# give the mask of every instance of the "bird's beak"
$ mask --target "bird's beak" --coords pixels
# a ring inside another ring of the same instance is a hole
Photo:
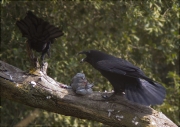
[[[84,58],[79,62],[82,63],[84,62]]]
[[[82,51],[78,53],[78,55],[81,54],[87,54],[87,52],[86,51]]]
[[[81,54],[86,54],[86,55],[90,54],[90,50],[88,51],[82,51],[78,53],[78,55]]]
[[[81,51],[83,52],[79,52],[78,55],[80,54],[84,54],[87,55],[87,51]],[[86,61],[86,58],[84,58],[79,62],[82,63]]]

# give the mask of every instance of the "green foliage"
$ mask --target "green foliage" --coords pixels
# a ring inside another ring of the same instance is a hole
[[[30,69],[30,65],[26,51],[26,39],[22,37],[20,32],[15,25],[16,21],[24,17],[27,10],[32,10],[37,16],[42,18],[59,27],[63,27],[64,35],[63,37],[57,39],[51,48],[51,58],[46,57],[46,60],[49,64],[48,75],[60,82],[67,84],[69,84],[72,77],[78,72],[84,72],[89,80],[95,84],[94,90],[98,91],[111,90],[112,88],[106,80],[95,70],[89,64],[80,64],[79,62],[82,58],[82,56],[77,56],[77,53],[83,50],[96,49],[112,54],[130,61],[141,68],[147,75],[165,86],[167,90],[167,95],[163,105],[154,107],[156,109],[164,113],[177,124],[180,125],[178,118],[179,112],[179,96],[180,78],[178,74],[178,68],[179,37],[180,39],[178,28],[180,27],[179,20],[179,14],[180,10],[178,0],[160,1],[162,0],[132,1],[93,1],[89,0],[85,1],[55,1],[29,1],[24,2],[20,1],[2,1],[1,14],[1,51],[0,56],[1,60],[5,61],[24,70],[28,71]],[[81,120],[75,118],[63,116],[48,112],[42,111],[40,116],[31,125],[41,126],[45,125],[52,126],[52,125],[57,126],[61,125],[66,126],[102,126],[96,122]],[[33,109],[26,106],[10,102],[3,99],[1,109],[5,117],[2,118],[3,123],[14,125],[28,114]],[[18,111],[19,116],[13,113]],[[20,109],[16,111],[13,109]],[[13,118],[15,122],[11,121]]]

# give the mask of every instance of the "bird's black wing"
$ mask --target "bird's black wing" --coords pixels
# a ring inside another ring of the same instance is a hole
[[[43,20],[44,19],[39,18],[30,11],[28,11],[27,14],[24,19],[21,20],[16,22],[16,24],[20,30],[22,34],[22,36],[27,38],[28,40],[27,39],[29,49],[32,49],[38,52],[42,52],[41,59],[43,62],[46,52],[49,56],[50,45],[54,42],[54,39],[63,35],[63,34],[62,30],[57,27],[53,26],[55,25],[50,25],[50,23]],[[31,52],[31,55],[29,56],[34,56]]]
[[[140,68],[139,68],[135,66],[129,62],[125,60],[118,58],[119,59],[106,60],[102,60],[97,62],[95,66],[98,70],[103,70],[109,72],[123,75],[136,78],[140,78],[145,79],[151,81],[152,81],[152,80],[145,76],[145,75]]]
[[[26,17],[23,19],[19,21],[17,21],[16,25],[17,25],[21,32],[23,36],[28,38],[28,43],[29,43],[31,48],[39,52],[42,52],[47,46],[47,45],[49,42],[53,43],[53,40],[58,37],[62,36],[63,34],[62,30],[52,25],[51,25],[47,22],[42,19],[37,17],[30,11],[28,11]]]

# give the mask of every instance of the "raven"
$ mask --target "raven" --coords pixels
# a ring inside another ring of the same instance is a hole
[[[36,16],[30,11],[28,11],[26,16],[25,18],[21,20],[16,22],[17,27],[19,28],[22,34],[22,36],[27,38],[27,41],[28,47],[30,50],[32,49],[38,52],[42,52],[41,58],[42,62],[43,62],[45,54],[47,53],[49,56],[49,52],[50,46],[54,41],[54,39],[63,35],[63,31],[58,28],[52,25],[51,25],[47,22],[40,18],[39,18]],[[33,59],[34,55],[32,54],[29,56]]]
[[[87,56],[80,62],[87,62],[90,64],[104,76],[112,85],[114,89],[114,94],[120,93],[119,94],[125,93],[125,97],[129,100],[136,103],[149,106],[149,105],[153,105],[162,104],[165,97],[166,92],[164,87],[146,76],[141,69],[135,66],[131,63],[125,60],[113,56],[100,51],[94,50],[91,50],[87,51],[83,51],[78,54],[84,54]]]

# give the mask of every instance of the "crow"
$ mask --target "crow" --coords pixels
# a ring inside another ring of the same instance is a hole
[[[47,53],[49,57],[49,52],[50,46],[54,41],[54,39],[63,35],[63,34],[62,30],[54,26],[49,24],[50,23],[43,20],[44,19],[39,18],[36,16],[30,11],[29,11],[25,14],[27,14],[24,19],[21,20],[16,22],[17,27],[19,28],[22,34],[22,36],[27,38],[27,41],[28,47],[31,51],[30,50],[31,54],[33,49],[34,50],[42,53],[41,58],[42,62],[43,62],[45,54]],[[32,54],[30,55],[31,59],[34,59],[34,55]]]
[[[121,94],[125,93],[125,97],[129,100],[133,102],[148,106],[153,105],[162,104],[165,97],[166,91],[164,87],[158,83],[147,77],[140,68],[125,60],[105,53],[100,51],[94,50],[91,50],[87,51],[83,51],[78,54],[85,54],[87,58],[82,59],[81,62],[87,62],[90,64],[104,76],[112,85],[114,89],[114,94]]]

